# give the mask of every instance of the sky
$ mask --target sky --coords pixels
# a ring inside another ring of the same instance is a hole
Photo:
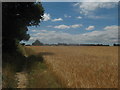
[[[96,43],[103,44],[109,44],[118,43],[118,3],[112,2],[42,2],[42,4],[45,10],[44,17],[43,15],[44,20],[42,22],[41,20],[40,26],[36,27],[32,26],[33,27],[28,27],[28,32],[26,33],[29,33],[31,37],[30,37],[29,41],[25,42],[27,44],[31,44],[37,39],[41,41],[42,43],[51,44],[61,43],[80,44],[98,44]]]

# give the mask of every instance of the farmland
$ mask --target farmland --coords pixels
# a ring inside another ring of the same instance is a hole
[[[55,76],[62,85],[66,87],[73,88],[117,88],[118,82],[118,47],[112,47],[114,46],[109,47],[101,46],[27,46],[27,48],[29,48],[33,50],[36,54],[44,56],[43,57],[45,62],[49,68],[49,69]]]

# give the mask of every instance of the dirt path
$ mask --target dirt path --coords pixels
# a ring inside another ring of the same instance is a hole
[[[16,73],[16,79],[18,80],[18,84],[17,88],[26,88],[27,84],[27,73],[25,72],[18,72],[20,73]]]

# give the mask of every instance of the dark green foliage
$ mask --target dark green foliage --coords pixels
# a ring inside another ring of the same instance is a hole
[[[30,72],[31,70],[32,68],[33,70],[32,66],[38,63],[42,64],[40,65],[41,67],[39,68],[44,69],[45,69],[42,62],[43,62],[43,57],[40,55],[33,55],[34,53],[34,51],[30,49],[23,46],[19,46],[19,49],[22,49],[18,51],[22,52],[22,54],[20,53],[17,52],[17,53],[8,54],[6,53],[3,54],[3,58],[4,62],[2,62],[2,84],[3,88],[10,88],[12,89],[17,87],[18,79],[17,81],[15,74],[16,76],[16,72],[27,71],[25,72]],[[27,56],[25,57],[23,54],[25,54],[25,52]]]
[[[42,43],[38,40],[37,40],[31,44],[34,46],[40,46],[44,44]]]
[[[4,61],[2,63],[2,68],[6,67],[6,63],[8,63],[13,66],[14,66],[16,70],[14,71],[22,71],[26,63],[27,59],[27,58],[20,53],[14,53],[10,54],[3,54],[2,58]]]
[[[120,46],[120,44],[113,44],[113,46]]]
[[[25,46],[25,43],[21,43],[21,45]]]
[[[42,3],[26,2],[3,2],[2,5],[2,26],[3,24],[2,29],[2,38],[3,52],[12,52],[16,51],[17,46],[20,41],[23,40],[28,40],[30,37],[28,33],[27,35],[28,28],[26,27],[31,26],[35,26],[39,25],[40,22],[43,18],[44,10],[41,4]]]

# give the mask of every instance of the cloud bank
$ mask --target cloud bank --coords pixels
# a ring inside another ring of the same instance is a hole
[[[66,25],[62,24],[64,25],[52,26],[46,26],[48,27],[52,27],[58,29],[67,29],[74,28],[78,28],[84,26],[82,24],[78,24],[70,25]]]
[[[79,3],[75,3],[72,5],[79,8],[79,9],[80,14],[82,14],[90,18],[94,18],[98,19],[101,18],[105,18],[102,16],[97,16],[95,15],[95,11],[98,9],[105,9],[103,8],[108,9],[110,9],[116,7],[118,3],[116,2],[77,2]]]
[[[41,42],[46,43],[61,43],[59,42],[64,43],[77,43],[81,44],[86,43],[98,43],[109,44],[118,43],[118,26],[114,25],[110,26],[107,26],[103,28],[103,30],[89,32],[81,34],[72,34],[63,32],[43,30],[34,30],[34,32],[37,31],[37,33],[32,34],[30,40],[31,41],[35,41],[33,40],[39,39]]]

